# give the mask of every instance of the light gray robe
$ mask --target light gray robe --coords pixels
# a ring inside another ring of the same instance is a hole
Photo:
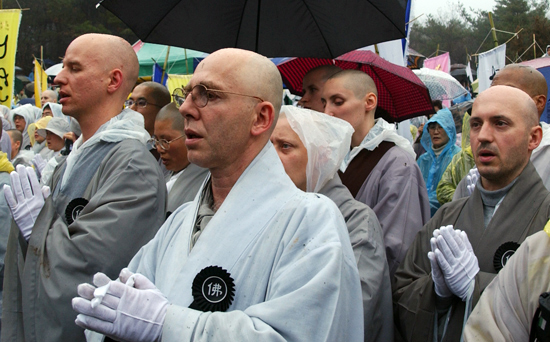
[[[363,303],[364,331],[364,341],[377,341],[382,342],[393,341],[393,318],[391,284],[382,233],[380,225],[373,210],[364,204],[355,200],[347,188],[342,183],[337,173],[334,178],[328,181],[319,192],[328,197],[337,205],[345,220],[358,268],[361,283]]]
[[[431,272],[431,266],[427,254],[431,249],[429,240],[433,235],[434,230],[446,225],[451,225],[466,232],[478,259],[480,271],[475,278],[475,287],[473,295],[473,305],[477,304],[480,294],[496,275],[493,260],[496,251],[503,243],[511,241],[520,243],[528,236],[542,229],[550,217],[550,194],[544,186],[533,165],[529,162],[507,194],[486,228],[484,226],[483,204],[479,190],[475,189],[472,196],[445,204],[423,228],[418,234],[405,259],[397,271],[395,277],[395,290],[393,296],[396,327],[405,341],[432,341],[433,337],[436,308],[436,297]],[[459,341],[462,331],[465,305],[460,298],[453,295],[450,321],[443,341]]]
[[[12,224],[6,258],[6,275],[4,285],[4,310],[2,320],[2,341],[85,341],[83,329],[75,325],[76,312],[72,309],[71,300],[75,296],[78,284],[91,281],[95,272],[103,272],[111,278],[116,278],[120,271],[143,245],[152,239],[164,220],[166,191],[164,180],[154,158],[138,140],[128,139],[117,144],[106,154],[82,196],[90,201],[70,226],[57,213],[51,195],[47,200],[39,215],[28,243],[22,238],[16,224]],[[52,181],[56,184],[61,180],[54,174]]]
[[[246,169],[199,237],[194,247],[190,249],[191,237],[201,196],[182,206],[171,215],[152,241],[142,248],[129,265],[129,269],[143,274],[153,282],[171,303],[167,311],[162,333],[162,341],[317,341],[363,341],[363,326],[360,283],[350,242],[342,215],[331,200],[321,195],[303,192],[297,189],[285,172],[282,164],[272,144],[268,142],[266,146]],[[228,271],[235,282],[235,297],[227,312],[203,312],[187,308],[193,301],[191,287],[194,277],[204,268],[212,265],[220,266]]]
[[[167,214],[174,212],[177,208],[183,204],[194,200],[204,180],[208,174],[209,170],[198,166],[194,164],[189,164],[175,182],[171,190],[168,195],[167,204]]]
[[[355,199],[369,206],[375,212],[383,231],[387,258],[390,269],[390,277],[392,277],[400,263],[403,259],[416,234],[430,218],[430,209],[427,191],[421,172],[414,158],[410,156],[407,152],[398,146],[394,146],[387,151],[377,164],[365,181]]]

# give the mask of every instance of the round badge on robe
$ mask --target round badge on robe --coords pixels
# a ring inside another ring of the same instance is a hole
[[[226,270],[218,266],[210,266],[201,270],[196,276],[192,285],[192,293],[194,301],[190,306],[191,309],[199,310],[205,312],[210,311],[212,312],[219,311],[223,312],[227,310],[233,301],[235,290],[234,280]]]
[[[73,223],[79,215],[80,213],[88,203],[89,201],[83,198],[76,198],[72,200],[71,200],[67,206],[65,211],[65,215],[66,221],[69,225]]]
[[[503,244],[499,247],[495,253],[493,260],[493,264],[496,271],[498,272],[505,266],[509,259],[515,252],[519,248],[520,244],[510,241]]]

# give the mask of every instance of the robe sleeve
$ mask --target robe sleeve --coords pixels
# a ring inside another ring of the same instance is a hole
[[[430,218],[430,209],[426,187],[420,170],[414,159],[398,147],[393,147],[386,154],[372,172],[368,180],[367,189],[362,189],[356,199],[370,206],[376,214],[383,230],[386,253],[390,270],[390,275],[394,274],[398,266],[403,259],[416,234]],[[376,197],[376,203],[371,203],[372,199],[368,197]],[[374,184],[375,189],[371,189],[370,184]]]
[[[547,260],[550,255],[550,240],[546,232],[541,231],[525,240],[491,284],[485,290],[469,319],[464,331],[465,341],[528,341],[532,319],[537,308],[540,294],[550,290],[550,275]]]
[[[245,309],[226,312],[203,312],[176,305],[170,305],[167,311],[162,334],[162,341],[315,341],[363,341],[361,293],[358,274],[351,248],[347,246],[343,252],[342,244],[350,244],[342,215],[331,201],[329,207],[315,205],[311,203],[305,210],[298,209],[288,222],[278,223],[287,225],[286,235],[279,245],[279,251],[272,267],[270,283],[265,296],[265,301],[251,306]],[[318,308],[319,298],[323,298],[324,305],[322,310]],[[328,203],[328,199],[324,198],[323,202]],[[338,233],[338,238],[334,233],[335,229]]]

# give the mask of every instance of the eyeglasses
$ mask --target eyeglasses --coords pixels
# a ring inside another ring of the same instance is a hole
[[[434,123],[430,123],[428,126],[428,130],[431,131],[443,131],[444,129],[439,125]]]
[[[138,99],[137,101],[131,100],[133,99],[129,99],[125,101],[125,107],[128,108],[134,105],[135,104],[140,108],[145,108],[149,103],[149,105],[153,105],[158,107],[162,107],[162,106],[152,103],[151,103],[144,99]]]
[[[182,135],[170,141],[168,141],[165,139],[158,139],[154,136],[148,141],[153,144],[152,145],[153,148],[157,148],[158,145],[162,150],[167,151],[168,151],[170,147],[170,143],[171,143],[184,137],[186,135]]]
[[[175,89],[172,95],[176,104],[180,106],[184,103],[190,93],[192,101],[197,107],[202,108],[207,105],[209,100],[217,98],[215,93],[223,93],[254,98],[261,102],[265,101],[261,98],[256,96],[237,93],[223,90],[209,89],[205,86],[201,84],[197,84],[190,91],[180,88]]]

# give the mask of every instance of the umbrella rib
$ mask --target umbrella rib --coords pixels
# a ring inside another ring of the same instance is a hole
[[[236,37],[234,47],[237,47],[237,45],[239,38],[244,17],[244,13],[248,2],[248,0],[245,0],[243,5],[239,23]],[[258,35],[258,32],[256,32],[256,35]],[[259,12],[259,9],[258,10]]]
[[[374,8],[380,13],[396,28],[401,32],[401,30],[387,15],[371,2],[369,1]]]
[[[334,56],[332,51],[322,31],[309,7],[306,2],[306,0],[302,0],[302,2],[306,8],[307,10],[311,15],[312,19],[320,34],[332,58],[333,58],[337,56]]]
[[[158,20],[155,25],[153,25],[147,34],[146,38],[141,40],[145,41],[151,33],[155,30],[165,17],[164,15],[163,17]],[[180,2],[176,2],[172,7],[167,13],[167,14],[171,12]]]

